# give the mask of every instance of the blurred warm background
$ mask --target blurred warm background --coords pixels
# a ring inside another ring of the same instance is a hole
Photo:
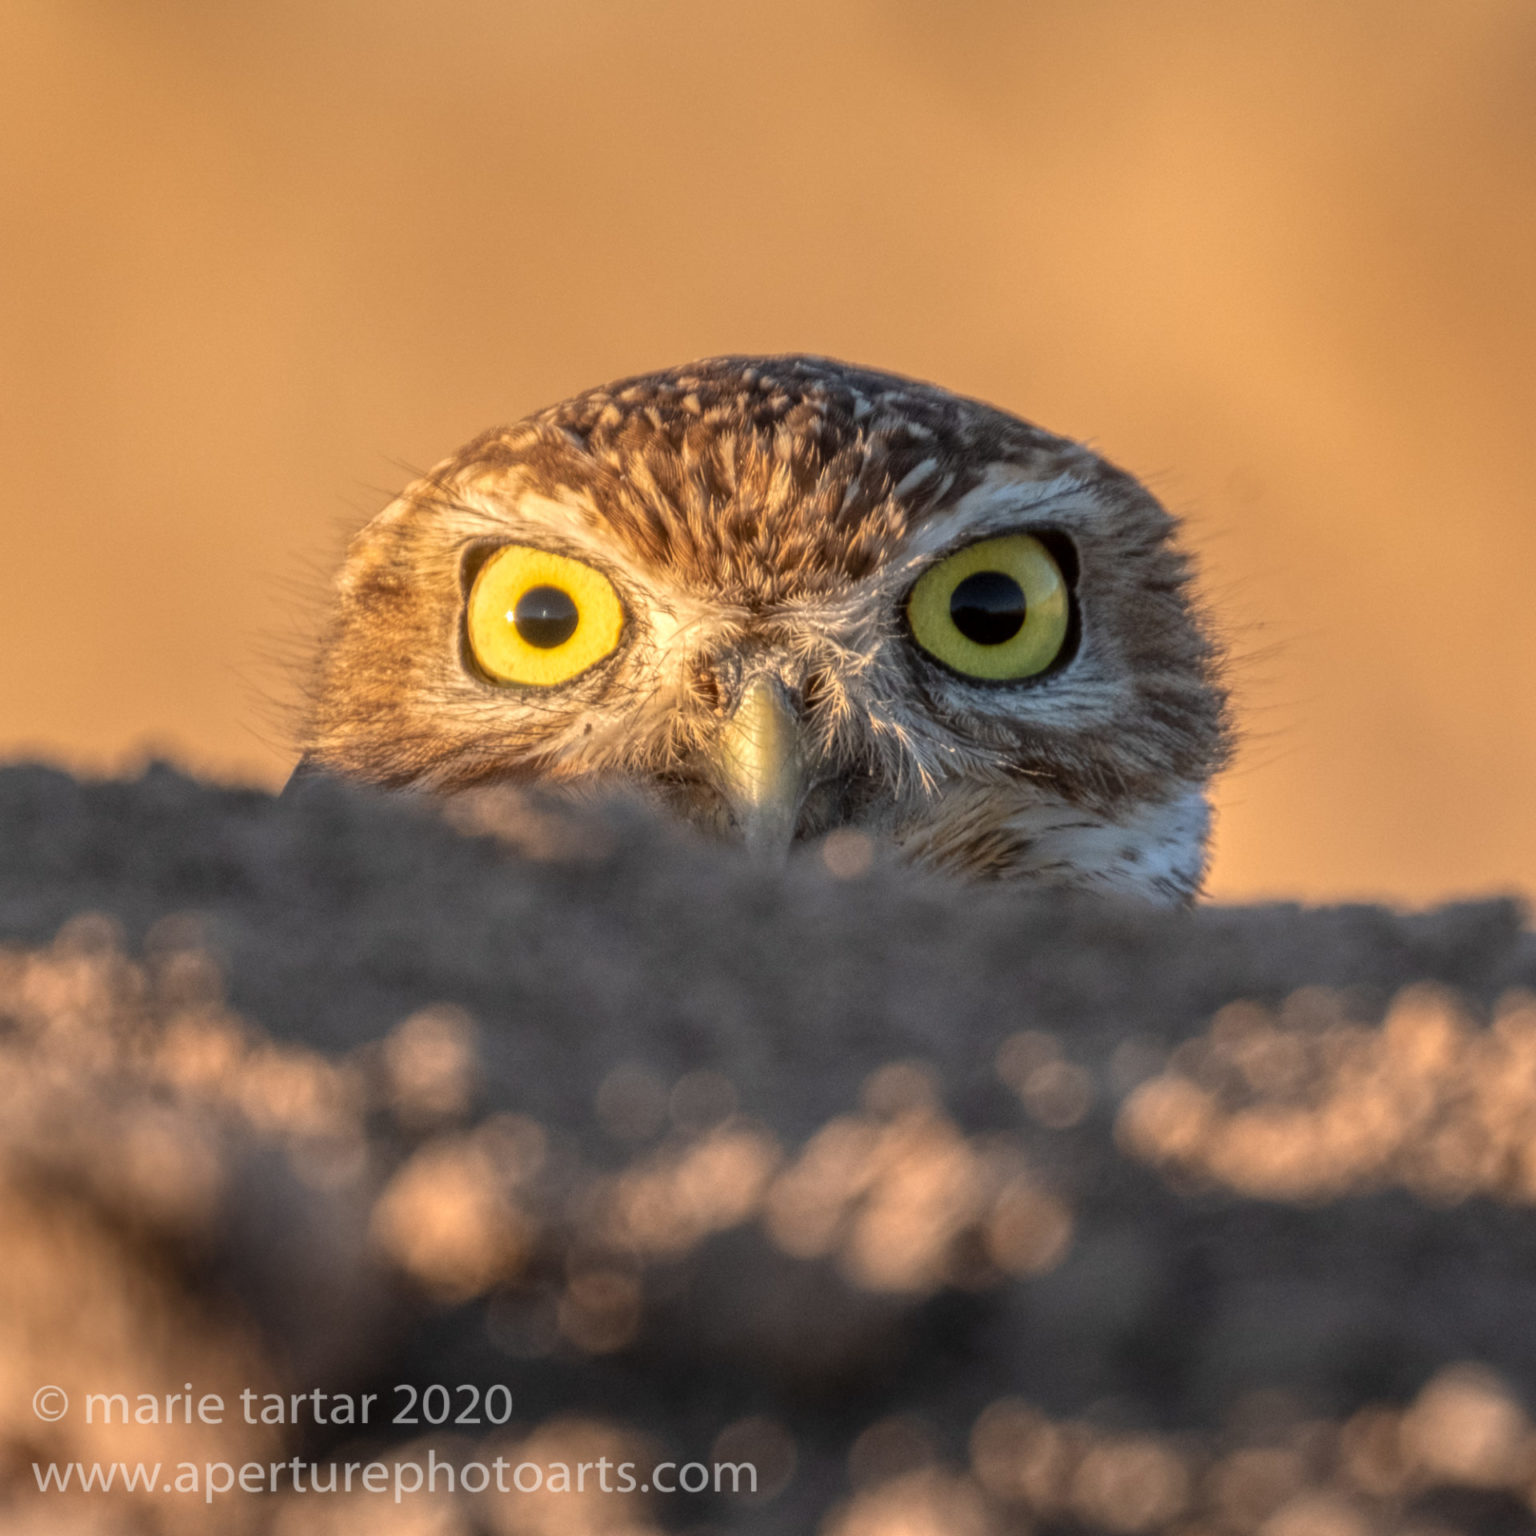
[[[1246,751],[1223,785],[1215,894],[1383,895],[1402,900],[1536,884],[1536,824],[1527,789],[1536,742],[1528,659],[1536,648],[1533,389],[1536,107],[1536,10],[1522,0],[1299,0],[1293,4],[860,2],[529,6],[509,0],[255,0],[243,5],[11,0],[1,9],[0,464],[8,492],[0,576],[0,751],[112,768],[159,749],[201,770],[276,785],[289,761],[270,705],[292,692],[282,665],[344,536],[407,478],[477,432],[593,382],[718,351],[816,350],[931,378],[1093,442],[1184,513],[1235,648]]]

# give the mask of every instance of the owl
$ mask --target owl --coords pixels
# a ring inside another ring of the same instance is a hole
[[[637,788],[695,824],[771,860],[837,829],[856,829],[928,868],[1185,902],[1199,891],[1206,863],[1210,779],[1227,757],[1229,733],[1219,651],[1192,596],[1190,562],[1175,544],[1175,521],[1140,483],[1087,449],[986,404],[898,376],[809,356],[712,358],[594,389],[478,438],[406,490],[351,542],[310,692],[300,769],[449,794],[498,783]]]

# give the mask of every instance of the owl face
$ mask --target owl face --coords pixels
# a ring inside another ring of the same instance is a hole
[[[889,840],[916,862],[1187,900],[1203,877],[1208,780],[1226,753],[1224,701],[1169,516],[1139,484],[1083,448],[982,404],[922,384],[813,358],[722,358],[597,389],[477,440],[409,489],[355,538],[338,584],[338,604],[315,682],[305,759],[346,776],[452,792],[503,780],[640,787],[704,829],[739,838],[765,857],[847,825]]]

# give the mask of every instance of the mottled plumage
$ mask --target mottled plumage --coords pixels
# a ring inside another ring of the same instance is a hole
[[[714,359],[596,389],[478,438],[410,488],[355,537],[338,584],[338,604],[316,674],[305,758],[348,777],[449,792],[496,781],[642,785],[697,823],[766,848],[850,825],[893,840],[912,859],[952,869],[1184,899],[1198,890],[1205,863],[1208,782],[1228,749],[1217,653],[1195,612],[1172,518],[1139,483],[1082,446],[932,386],[812,357]],[[1019,534],[1037,538],[1071,590],[1070,621],[1057,658],[1040,674],[1009,682],[964,675],[915,642],[909,594],[926,569],[979,541]],[[506,544],[553,552],[601,572],[623,604],[623,636],[609,654],[558,687],[499,682],[478,665],[465,608],[477,571]]]

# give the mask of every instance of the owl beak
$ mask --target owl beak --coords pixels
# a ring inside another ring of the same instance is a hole
[[[724,725],[716,745],[715,764],[719,785],[750,853],[755,858],[771,864],[783,864],[793,840],[805,792],[805,775],[799,718],[783,688],[777,681],[759,677],[749,682],[734,713]]]

